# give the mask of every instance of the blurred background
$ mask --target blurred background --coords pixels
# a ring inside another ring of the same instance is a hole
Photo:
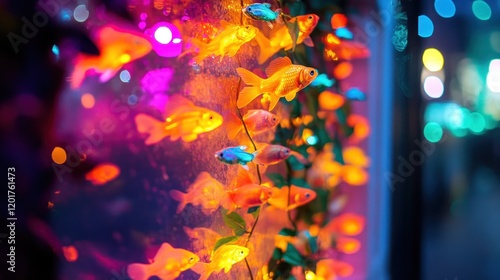
[[[209,42],[224,29],[221,19],[237,24],[244,20],[257,26],[267,37],[273,32],[264,23],[243,19],[240,1],[141,0],[135,1],[103,0],[64,1],[60,0],[0,1],[1,58],[0,133],[1,170],[15,167],[16,273],[8,272],[9,228],[0,229],[2,279],[130,279],[125,268],[131,263],[148,263],[162,242],[193,250],[201,249],[186,234],[186,228],[207,227],[226,237],[231,231],[224,227],[219,212],[207,216],[191,205],[176,215],[177,202],[168,195],[169,189],[185,190],[201,171],[208,171],[225,184],[229,184],[236,170],[213,160],[213,152],[233,144],[222,127],[192,143],[164,141],[154,146],[146,145],[133,120],[138,113],[147,113],[161,120],[171,95],[180,94],[205,107],[222,114],[235,108],[238,77],[233,69],[241,65],[262,74],[264,67],[255,61],[259,45],[253,40],[239,49],[238,62],[233,58],[208,57],[203,64],[192,62],[192,54],[178,56],[189,48],[191,37]],[[314,104],[302,94],[292,103],[281,102],[276,113],[283,119],[296,120],[300,129],[298,152],[311,156],[310,146],[318,151],[333,142],[333,161],[338,163],[321,191],[310,181],[303,183],[328,199],[299,209],[297,218],[310,217],[298,227],[311,233],[316,223],[323,227],[343,213],[353,213],[363,218],[353,251],[334,246],[321,255],[349,265],[350,271],[312,276],[305,265],[302,277],[287,274],[280,279],[496,279],[500,273],[500,178],[500,133],[497,127],[500,116],[500,0],[435,0],[415,1],[319,0],[266,2],[292,16],[313,13],[321,17],[311,36],[314,48],[299,43],[293,53],[281,51],[295,62],[317,68],[321,75],[304,92],[319,99]],[[118,66],[103,77],[89,71],[79,86],[74,87],[78,54],[105,56],[103,41],[131,56],[110,56],[110,61],[119,61]],[[249,260],[257,279],[263,279],[261,270],[273,253],[272,228],[278,222],[263,215],[254,237],[256,247],[265,248]],[[237,264],[229,274],[222,273],[211,279],[249,279],[244,264]],[[98,28],[111,25],[128,31],[128,38],[99,36]],[[344,172],[339,166],[351,165],[346,148],[361,150],[353,162],[365,157],[369,160]],[[143,54],[130,37],[148,39],[153,49]],[[276,141],[287,126],[281,123],[275,134],[260,138],[262,142]],[[7,221],[7,185],[2,196],[1,220]],[[325,119],[325,128],[307,126],[306,118]],[[270,170],[285,175],[293,160]],[[199,279],[190,269],[180,275],[180,279]],[[293,171],[315,170],[314,164]],[[156,31],[169,29],[169,36]]]

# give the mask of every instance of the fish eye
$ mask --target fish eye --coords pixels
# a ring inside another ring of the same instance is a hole
[[[308,194],[307,192],[305,195],[306,198],[309,198],[310,196],[309,192]]]
[[[213,116],[210,116],[209,119],[212,120],[213,118]]]
[[[314,76],[315,72],[314,70],[311,70],[310,73],[311,76]]]
[[[221,157],[223,157],[223,153],[222,152],[218,155]]]
[[[191,257],[188,262],[190,263],[194,262],[194,257]]]
[[[276,121],[277,120],[276,117],[272,117],[272,121]]]
[[[308,15],[308,20],[312,20],[313,18],[313,16],[311,14],[309,17]]]
[[[243,255],[244,253],[244,251],[240,251],[240,254]]]
[[[251,8],[249,7],[246,9],[249,11],[251,11]]]

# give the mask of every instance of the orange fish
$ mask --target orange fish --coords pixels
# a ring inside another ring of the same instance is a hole
[[[222,236],[216,232],[208,228],[200,227],[195,228],[191,228],[184,226],[183,229],[187,236],[192,240],[192,244],[191,244],[194,249],[198,250],[197,254],[201,256],[206,255],[210,255],[210,254],[216,243]]]
[[[195,266],[191,269],[200,275],[199,280],[205,280],[209,278],[212,273],[219,273],[223,268],[225,273],[229,272],[233,265],[243,260],[250,253],[248,248],[236,245],[229,245],[225,244],[218,248],[213,254],[210,263],[206,263],[200,262]]]
[[[251,137],[253,136],[270,130],[277,126],[281,119],[276,115],[270,112],[263,110],[257,109],[259,110],[250,110],[242,117],[248,131]],[[240,132],[244,130],[243,123],[237,116],[233,114],[229,114],[226,125],[227,125],[228,135],[228,139],[234,139]]]
[[[273,34],[270,39],[268,39],[260,33],[257,34],[256,39],[260,47],[260,54],[257,63],[262,64],[279,51],[280,49],[289,50],[293,48],[293,41],[286,25],[284,25]],[[314,14],[307,14],[292,18],[288,22],[293,24],[293,23],[297,22],[299,31],[296,43],[297,45],[303,43],[312,48],[314,45],[309,35],[314,29],[318,23],[319,17]]]
[[[117,177],[120,173],[120,168],[117,166],[111,163],[103,163],[96,166],[90,171],[85,175],[86,180],[90,181],[93,185],[102,185],[112,180]]]
[[[307,86],[317,77],[318,73],[316,69],[299,65],[293,65],[291,61],[288,57],[280,57],[272,61],[266,69],[267,79],[263,79],[251,72],[243,68],[236,69],[243,81],[248,86],[242,89],[239,95],[237,102],[238,109],[244,107],[261,94],[264,94],[264,98],[270,102],[269,109],[270,112],[276,105],[281,97],[285,97],[287,101],[293,100],[298,92]]]
[[[289,192],[289,186],[285,186],[281,188],[273,188],[273,192],[272,196],[268,199],[268,203],[273,206],[277,208],[287,210],[291,210],[306,204],[310,202],[316,198],[316,192],[311,189],[299,187],[292,184]]]
[[[231,25],[226,22],[222,21],[220,22],[223,23],[224,31],[215,37],[213,40],[206,44],[195,38],[190,41],[199,49],[198,55],[193,58],[197,63],[201,64],[204,58],[212,55],[216,56],[220,56],[220,63],[225,56],[234,57],[242,45],[250,41],[256,36],[258,29],[251,25],[246,25],[242,26],[238,25]]]
[[[147,133],[148,137],[145,141],[145,145],[151,145],[159,142],[165,137],[170,136],[172,142],[180,138],[186,142],[191,142],[197,139],[199,134],[211,131],[217,128],[222,124],[223,120],[221,115],[213,111],[200,107],[195,106],[191,101],[179,95],[173,95],[168,102],[165,111],[166,116],[165,121],[160,121],[146,114],[139,114],[135,117],[135,121],[139,133]]]
[[[264,143],[259,143],[257,146],[258,149],[253,160],[254,163],[265,166],[269,165],[273,165],[278,163],[286,159],[290,156],[292,152],[289,148],[279,145],[272,145]]]
[[[85,77],[87,70],[92,69],[101,74],[100,81],[105,82],[112,78],[122,67],[123,65],[147,55],[152,49],[152,45],[144,35],[133,31],[120,29],[110,26],[105,26],[97,31],[96,44],[100,52],[99,56],[84,54],[79,54],[76,59],[74,70],[70,78],[71,88],[78,88],[81,84]]]
[[[272,188],[254,183],[247,172],[245,172],[240,169],[237,176],[236,188],[232,190],[227,191],[223,203],[223,207],[228,210],[228,213],[240,208],[248,208],[261,205],[269,199],[273,192]]]
[[[332,259],[322,259],[317,262],[316,267],[316,276],[315,280],[336,280],[338,276],[342,277],[346,277],[351,276],[354,270],[353,267],[349,264],[345,262],[339,261]]]
[[[127,269],[128,275],[134,280],[146,280],[153,276],[156,276],[163,280],[172,280],[177,278],[180,274],[182,272],[189,269],[194,265],[199,262],[199,257],[191,252],[183,249],[173,248],[170,244],[165,242],[161,246],[155,256],[152,264],[146,264],[134,263],[129,265]]]
[[[194,206],[202,206],[202,210],[205,215],[210,215],[219,208],[220,202],[219,202],[224,193],[224,186],[207,172],[201,172],[196,179],[188,188],[186,193],[176,190],[170,190],[169,193],[172,198],[180,202],[176,212],[178,215],[184,209],[187,204],[191,204]]]

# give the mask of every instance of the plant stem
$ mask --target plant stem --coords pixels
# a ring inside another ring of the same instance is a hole
[[[286,162],[287,171],[287,175],[288,193],[287,204],[287,208],[289,207],[290,203],[291,185],[291,167],[289,162],[288,161],[284,161]],[[297,226],[295,222],[293,220],[290,213],[289,209],[287,209],[287,214],[288,218],[294,229],[294,231],[297,231]]]

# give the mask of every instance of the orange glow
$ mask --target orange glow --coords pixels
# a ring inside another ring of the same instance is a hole
[[[330,33],[326,36],[326,42],[329,44],[337,45],[341,43],[340,39],[336,36]]]
[[[88,109],[93,108],[95,104],[95,100],[92,94],[88,93],[86,93],[81,96],[81,102],[83,107]]]
[[[60,147],[55,147],[52,152],[51,156],[53,161],[58,164],[64,164],[67,159],[67,155],[64,149]]]
[[[361,148],[352,146],[353,147],[346,147],[343,151],[343,158],[345,163],[361,167],[365,167],[365,168],[369,166],[370,160],[365,154],[364,152]]]
[[[366,184],[368,180],[368,173],[362,168],[357,166],[351,165],[344,165],[342,169],[341,175],[343,180],[347,183],[354,186],[360,186]]]
[[[53,208],[54,205],[55,204],[49,201],[48,203],[48,207],[49,209]]]
[[[339,108],[344,104],[345,100],[343,96],[339,94],[331,92],[332,91],[323,91],[319,96],[318,101],[319,99],[319,105],[321,109],[328,110],[335,110]]]
[[[124,64],[130,62],[131,58],[131,56],[130,55],[125,53],[126,54],[122,54],[119,59],[120,62]]]
[[[105,163],[103,164],[99,164],[86,174],[85,178],[93,184],[96,185],[102,185],[112,180],[117,177],[120,173],[120,171],[119,167],[111,163]]]
[[[353,236],[357,235],[361,233],[364,227],[365,222],[365,218],[360,215],[349,213],[345,213],[335,218],[332,222],[333,230],[337,231],[341,234],[349,236]]]
[[[325,57],[334,60],[340,59],[345,60],[359,59],[366,58],[370,56],[370,50],[364,45],[358,42],[346,40],[341,40],[336,36],[332,34],[327,34],[325,42]]]
[[[70,245],[71,246],[63,246],[62,248],[63,254],[65,258],[68,262],[73,262],[77,260],[78,258],[78,252],[76,248],[74,246]]]
[[[333,29],[336,29],[341,28],[346,26],[347,22],[347,17],[343,14],[334,14],[331,19],[331,25]]]
[[[339,261],[332,259],[323,259],[317,262],[316,272],[316,276],[315,280],[335,280],[338,278],[335,276],[347,277],[353,274],[354,270],[352,266],[345,262]]]
[[[337,240],[337,249],[342,252],[348,254],[353,254],[359,251],[361,244],[357,239],[344,237],[339,237]]]
[[[370,132],[370,128],[368,120],[364,117],[359,115],[350,115],[347,119],[347,124],[352,127],[354,127],[354,131],[352,136],[350,137],[353,137],[359,140],[366,138],[368,136]]]
[[[334,68],[333,73],[334,77],[340,80],[344,79],[350,76],[353,70],[353,67],[351,63],[347,61],[344,61],[339,64]]]

